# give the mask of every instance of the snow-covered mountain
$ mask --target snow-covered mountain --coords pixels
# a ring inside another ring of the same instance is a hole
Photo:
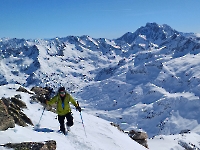
[[[183,130],[189,129],[200,135],[200,121],[199,117],[200,113],[200,102],[199,97],[200,79],[199,77],[200,71],[199,67],[200,63],[200,39],[198,34],[178,32],[167,25],[159,25],[155,23],[147,23],[146,26],[140,28],[134,32],[129,32],[117,39],[108,39],[102,38],[96,39],[86,35],[82,36],[68,36],[63,38],[43,39],[16,39],[4,38],[0,39],[0,84],[19,84],[26,87],[41,86],[48,86],[52,87],[56,90],[61,85],[65,86],[72,95],[78,99],[86,112],[119,124],[122,129],[129,130],[134,129],[146,131],[150,137],[161,135],[179,134]]]

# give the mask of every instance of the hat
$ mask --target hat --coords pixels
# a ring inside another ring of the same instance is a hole
[[[58,91],[58,92],[65,91],[65,87],[60,87]]]

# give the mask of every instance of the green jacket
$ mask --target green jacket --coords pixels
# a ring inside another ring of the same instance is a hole
[[[74,99],[72,98],[70,94],[66,93],[66,95],[64,101],[64,109],[62,106],[62,101],[59,94],[58,94],[48,101],[47,100],[47,105],[51,105],[55,103],[57,103],[57,114],[63,116],[61,115],[65,115],[70,112],[71,112],[71,110],[69,102],[70,102],[76,107],[78,106]]]

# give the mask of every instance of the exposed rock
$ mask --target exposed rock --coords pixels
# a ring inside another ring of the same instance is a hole
[[[147,140],[148,136],[147,133],[136,131],[132,130],[128,132],[129,137],[145,147],[148,148]],[[120,126],[112,122],[110,124],[115,127],[119,130],[123,132],[128,133],[126,132],[120,128]]]
[[[4,107],[6,111],[2,111],[0,112],[0,116],[4,116],[5,119],[6,114],[5,116],[4,112],[8,112],[7,113],[12,123],[15,124],[15,123],[19,125],[24,127],[28,125],[27,124],[33,125],[32,121],[22,112],[21,108],[27,108],[26,104],[22,101],[16,98],[17,97],[14,97],[10,98],[2,98],[1,100],[4,105]],[[14,127],[14,125],[10,124],[12,125],[7,126],[1,129],[0,130],[5,130],[9,128],[10,127]]]
[[[5,130],[9,129],[7,128],[11,128],[15,127],[15,123],[12,116],[9,115],[8,111],[6,106],[2,100],[0,100],[0,131]]]
[[[52,140],[48,141],[42,142],[31,142],[15,143],[10,143],[2,145],[1,146],[8,148],[12,148],[18,150],[23,150],[21,149],[26,150],[56,150],[56,141]]]
[[[189,143],[182,140],[180,140],[179,139],[178,144],[184,148],[186,150],[200,150],[198,147],[197,145],[196,147],[196,145],[189,142]]]
[[[138,131],[131,130],[130,132],[129,130],[129,134],[128,132],[129,136],[130,136],[134,139],[136,140],[147,139],[148,137],[146,133]]]
[[[17,124],[24,127],[27,126],[27,123],[31,125],[33,125],[32,121],[19,109],[19,110],[11,104],[9,108],[8,107],[9,113],[14,119],[16,124]]]
[[[27,126],[27,125],[23,119],[21,117],[20,111],[16,109],[13,107],[9,107],[8,110],[9,110],[9,114],[14,118],[15,123],[19,125],[24,127]]]
[[[136,131],[132,130],[128,132],[128,135],[134,140],[145,147],[148,148],[147,140],[148,136],[147,133],[138,131]]]
[[[13,97],[12,96],[11,101],[17,105],[21,108],[27,108],[26,103],[22,101],[15,97]]]
[[[184,129],[186,130],[180,130],[182,131],[178,134],[180,134],[190,133],[190,130],[188,129]]]
[[[49,96],[50,94],[49,90],[45,89],[41,87],[34,87],[30,90],[32,91],[37,95],[32,96],[32,99],[36,99],[40,101],[42,103],[46,103],[44,102],[50,98]]]
[[[120,126],[112,122],[110,124],[115,127],[120,131],[124,132],[125,131],[121,129]]]
[[[15,91],[19,91],[24,92],[30,94],[34,94],[23,87],[21,86]]]
[[[53,89],[46,87],[45,88],[39,87],[34,87],[30,90],[32,91],[36,94],[32,96],[31,99],[31,103],[37,102],[41,102],[43,106],[47,108],[45,109],[53,112],[56,112],[56,104],[54,104],[50,106],[48,106],[50,105],[46,106],[46,101],[49,100],[50,100],[51,96],[51,95],[53,92],[54,94]]]

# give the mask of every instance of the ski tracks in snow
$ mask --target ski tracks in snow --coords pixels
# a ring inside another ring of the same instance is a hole
[[[89,148],[89,144],[91,143],[85,141],[83,138],[79,137],[78,136],[74,134],[70,131],[70,132],[67,133],[66,137],[70,142],[71,143],[74,145],[75,149],[88,150],[92,150],[93,148],[91,144]]]

